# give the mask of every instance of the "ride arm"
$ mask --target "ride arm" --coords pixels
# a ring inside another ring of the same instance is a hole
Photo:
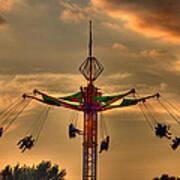
[[[28,95],[24,93],[22,97],[25,99],[26,98],[34,99],[34,100],[47,104],[49,103],[43,102],[45,101],[41,99],[31,95]],[[51,105],[53,104],[48,104]]]
[[[96,111],[97,109],[97,111],[101,111],[107,108],[108,108],[108,106],[121,99],[126,96],[131,95],[129,94],[135,93],[135,89],[131,89],[130,91],[121,95],[114,99],[113,99],[107,103],[101,106],[97,107]]]
[[[140,101],[145,102],[147,99],[156,98],[154,97],[158,98],[161,96],[159,95],[161,94],[157,93],[153,95],[152,95],[142,98],[140,98]]]
[[[159,98],[160,96],[160,94],[158,93],[155,94],[150,96],[148,96],[141,98],[137,99],[133,99],[134,102],[132,104],[124,105],[119,104],[121,105],[116,105],[103,108],[105,109],[101,109],[98,111],[104,111],[113,109],[121,107],[123,107],[127,106],[125,107],[138,104],[139,102],[143,102],[143,103],[147,100],[153,98]]]
[[[77,106],[63,101],[59,99],[45,94],[46,93],[40,92],[41,91],[35,89],[34,92],[35,96],[37,94],[48,97],[48,99],[49,97],[52,101],[57,102],[59,103],[54,103],[46,102],[42,99],[38,98],[34,96],[28,95],[25,94],[25,97],[33,99],[46,104],[58,106],[63,106],[63,107],[75,110],[82,111],[82,110],[81,108]]]

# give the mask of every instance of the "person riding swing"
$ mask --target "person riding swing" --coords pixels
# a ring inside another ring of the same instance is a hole
[[[34,144],[34,141],[36,140],[32,139],[32,135],[29,136],[27,136],[19,141],[17,144],[17,145],[21,145],[19,147],[19,149],[23,150],[21,151],[22,153],[27,149],[31,149]]]
[[[0,127],[0,137],[2,137],[3,133],[3,127]]]
[[[176,138],[172,140],[173,144],[171,146],[173,150],[176,150],[177,148],[180,144],[180,138],[178,137],[174,137]]]
[[[75,138],[76,136],[76,134],[82,135],[82,131],[76,128],[75,127],[72,123],[69,125],[69,137],[71,138]]]
[[[99,153],[102,153],[103,149],[104,150],[108,151],[109,147],[110,138],[108,135],[101,143],[100,149]]]
[[[171,139],[171,135],[170,137],[171,133],[169,132],[168,131],[168,127],[169,126],[158,123],[156,127],[155,128],[155,132],[156,136],[160,137],[161,138],[165,137],[169,139]]]

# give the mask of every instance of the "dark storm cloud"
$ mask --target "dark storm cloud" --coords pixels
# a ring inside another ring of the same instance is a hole
[[[110,1],[106,0],[91,0],[95,7],[96,6],[103,7],[108,14],[116,18],[120,18],[128,22],[128,25],[133,29],[142,33],[146,35],[153,36],[162,36],[169,39],[180,38],[180,32],[179,28],[180,24],[179,20],[180,16],[180,10],[179,12],[180,5],[180,1],[176,0],[172,1],[173,0],[157,0],[159,1],[149,0],[144,1],[142,0],[133,0],[135,1],[127,0],[114,0]]]

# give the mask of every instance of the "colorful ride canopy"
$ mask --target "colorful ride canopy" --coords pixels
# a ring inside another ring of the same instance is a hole
[[[93,96],[94,104],[95,104],[94,108],[98,111],[104,111],[109,109],[120,108],[135,105],[141,101],[145,101],[147,99],[157,97],[160,95],[158,93],[154,95],[141,98],[131,98],[133,99],[126,98],[128,99],[124,98],[124,97],[130,94],[135,91],[133,91],[132,90],[127,93],[110,96]],[[63,97],[56,97],[50,96],[46,94],[39,91],[35,91],[42,97],[41,99],[36,97],[31,96],[27,96],[44,103],[50,105],[59,106],[63,106],[68,108],[77,109],[81,111],[84,111],[86,107],[83,96],[81,91],[71,95]],[[120,98],[122,100],[119,102]]]

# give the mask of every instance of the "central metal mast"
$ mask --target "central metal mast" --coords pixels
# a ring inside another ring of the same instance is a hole
[[[89,34],[90,32],[89,39],[90,37],[89,42],[89,55],[91,58],[92,54],[92,21],[90,21],[90,30]]]
[[[85,77],[88,81],[88,83],[87,87],[81,88],[82,92],[83,95],[84,93],[84,108],[85,106],[84,115],[84,130],[83,151],[83,180],[96,180],[97,178],[97,126],[98,128],[97,119],[97,114],[96,107],[98,106],[98,102],[95,101],[93,97],[98,96],[102,93],[98,93],[98,89],[93,85],[93,83],[103,70],[103,68],[101,64],[95,59],[97,58],[92,57],[92,21],[90,21],[89,42],[89,56],[80,67],[81,72]]]

